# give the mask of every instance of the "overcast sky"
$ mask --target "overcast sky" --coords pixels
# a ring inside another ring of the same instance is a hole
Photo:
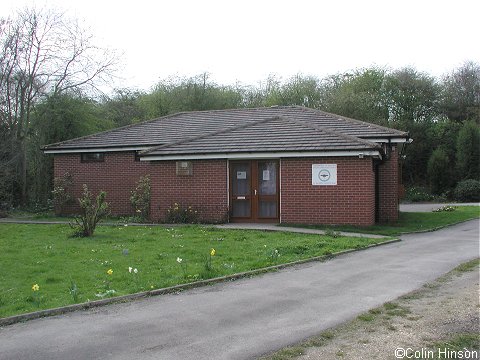
[[[117,49],[123,56],[119,75],[124,79],[115,86],[148,89],[158,81],[171,75],[191,76],[205,72],[210,73],[213,80],[222,84],[238,83],[255,85],[270,74],[279,74],[284,80],[297,73],[320,77],[361,67],[376,65],[397,68],[410,65],[438,77],[469,60],[480,62],[480,0],[328,0],[292,0],[288,1],[247,0],[235,1],[229,0],[117,1],[103,0],[0,0],[0,16],[5,17],[25,5],[66,10],[70,15],[85,20],[100,45]]]

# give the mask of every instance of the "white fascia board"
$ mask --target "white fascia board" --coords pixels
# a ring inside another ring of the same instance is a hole
[[[365,138],[363,139],[371,142],[382,143],[404,143],[411,142],[406,138]]]
[[[174,160],[191,160],[214,159],[228,159],[232,160],[239,159],[250,159],[289,158],[312,157],[345,157],[343,156],[358,157],[369,156],[381,159],[382,157],[379,151],[375,150],[369,150],[361,151],[355,150],[353,151],[334,151],[288,152],[269,152],[247,153],[228,153],[206,154],[168,155],[144,156],[140,156],[140,161],[151,161]]]
[[[111,152],[134,151],[141,151],[146,150],[152,148],[150,147],[113,147],[111,148],[97,148],[75,149],[69,149],[53,150],[55,149],[49,150],[44,150],[42,151],[46,154],[60,154],[77,153],[81,153],[104,152]]]

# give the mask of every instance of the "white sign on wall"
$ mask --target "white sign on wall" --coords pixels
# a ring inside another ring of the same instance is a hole
[[[312,164],[312,185],[337,185],[337,164]]]

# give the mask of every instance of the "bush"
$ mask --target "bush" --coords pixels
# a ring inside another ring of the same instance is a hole
[[[151,198],[151,182],[148,174],[140,178],[136,185],[135,189],[131,192],[130,201],[135,211],[134,217],[140,219],[143,223],[149,219]]]
[[[54,205],[59,213],[62,213],[64,206],[73,202],[73,198],[70,194],[70,190],[73,184],[73,180],[72,176],[67,172],[62,176],[54,179],[54,187],[52,191]]]
[[[406,200],[408,200],[412,202],[416,202],[431,201],[435,199],[436,198],[423,188],[421,187],[411,187],[406,190],[406,194],[405,196]]]
[[[92,194],[88,189],[87,185],[83,184],[83,188],[82,197],[78,199],[81,210],[81,215],[75,218],[75,224],[70,224],[72,228],[76,229],[74,236],[87,237],[92,236],[98,222],[109,214],[109,205],[105,200],[106,196],[106,192],[101,190],[94,202]]]
[[[461,201],[480,201],[480,181],[472,179],[468,179],[458,183],[454,191],[454,195],[456,200]]]
[[[190,206],[183,208],[177,203],[175,203],[167,210],[166,221],[168,223],[180,223],[189,224],[198,223],[198,212]]]

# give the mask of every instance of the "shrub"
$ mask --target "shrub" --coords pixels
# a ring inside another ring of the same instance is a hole
[[[198,222],[198,212],[190,206],[183,208],[177,203],[175,203],[167,210],[166,221],[168,223],[187,223],[192,224]]]
[[[62,213],[64,206],[68,204],[73,202],[73,198],[70,193],[70,189],[73,184],[73,179],[70,173],[67,172],[62,176],[54,179],[54,187],[52,191],[53,198],[53,202],[58,212]]]
[[[408,201],[414,202],[430,201],[434,200],[434,196],[427,192],[424,188],[420,187],[411,187],[407,189],[405,197]]]
[[[74,236],[87,237],[92,236],[98,222],[109,214],[109,205],[105,200],[106,196],[106,192],[100,191],[94,202],[92,194],[88,189],[87,185],[83,184],[83,188],[82,197],[78,199],[80,204],[81,212],[80,216],[75,217],[75,224],[70,224],[72,228],[76,229]]]
[[[461,201],[480,201],[480,181],[472,179],[468,179],[458,183],[454,191],[454,195],[456,200]]]
[[[140,178],[136,185],[135,189],[131,192],[130,201],[135,211],[135,215],[134,216],[144,222],[149,219],[151,198],[151,183],[149,175],[147,175]]]
[[[432,210],[432,212],[452,212],[456,210],[457,208],[458,207],[447,205],[445,205],[436,209]]]

